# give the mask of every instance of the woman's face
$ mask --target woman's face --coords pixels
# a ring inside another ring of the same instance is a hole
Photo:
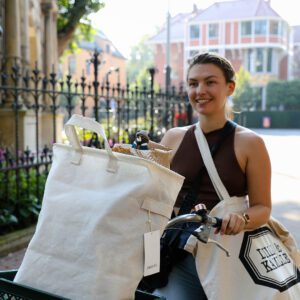
[[[217,113],[224,112],[225,114],[225,105],[228,96],[229,96],[234,92],[235,84],[234,82],[227,83],[224,76],[223,72],[220,68],[213,64],[197,64],[192,66],[189,72],[188,77],[188,94],[189,100],[194,110],[199,113],[205,115],[209,115]]]

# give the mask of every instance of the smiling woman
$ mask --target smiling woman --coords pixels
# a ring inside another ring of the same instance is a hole
[[[212,95],[219,91],[224,91],[226,95],[221,95],[219,92],[219,98],[223,99],[220,103],[222,109],[225,108],[225,116],[228,117],[230,116],[230,109],[227,103],[227,97],[232,95],[234,91],[235,87],[235,73],[230,63],[228,63],[220,57],[216,55],[196,55],[190,63],[187,73],[188,92],[189,96],[190,102],[192,106],[196,112],[201,113],[194,105],[195,104],[193,100],[196,96],[197,103],[200,109],[203,108],[204,104],[212,101]],[[204,78],[197,78],[197,74],[203,74]],[[226,85],[226,89],[220,89],[220,85]],[[211,62],[210,64],[206,64],[207,61]],[[204,68],[206,70],[200,70]],[[199,82],[200,79],[203,82]]]
[[[213,160],[220,178],[229,194],[230,198],[237,198],[239,209],[224,208],[222,226],[214,233],[224,235],[236,235],[246,230],[257,228],[268,222],[271,209],[271,195],[270,191],[271,171],[269,156],[263,141],[259,136],[252,131],[236,124],[229,120],[226,113],[227,98],[235,91],[235,73],[230,61],[215,53],[203,53],[195,56],[190,62],[187,72],[188,98],[191,105],[200,117],[198,125],[173,128],[168,130],[160,143],[173,150],[172,156],[171,169],[186,177],[185,181],[174,206],[175,215],[187,213],[194,207],[197,211],[197,204],[204,203],[209,210],[219,207],[220,199],[206,169],[202,170],[203,165],[202,148],[200,154],[198,144],[199,132],[198,128],[203,132],[210,149],[219,148]],[[165,296],[169,299],[207,299],[205,281],[202,289],[202,284],[199,280],[194,259],[191,254],[186,253],[185,258],[177,262],[170,273],[168,285],[155,291],[160,295]],[[182,233],[179,248],[185,249],[183,240],[190,238]],[[225,129],[232,125],[232,129],[228,133]],[[192,189],[193,199],[188,196]],[[222,142],[221,147],[217,146]]]
[[[188,94],[190,102],[193,108],[196,112],[204,114],[210,114],[217,110],[222,113],[224,109],[228,96],[232,95],[235,87],[235,84],[233,80],[227,82],[222,71],[216,66],[212,64],[194,64],[190,69],[188,73]]]

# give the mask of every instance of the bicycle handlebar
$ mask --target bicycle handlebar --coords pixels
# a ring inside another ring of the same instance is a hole
[[[194,213],[190,213],[192,214],[187,214],[178,216],[170,220],[167,225],[165,229],[171,228],[172,227],[176,224],[190,222],[195,222],[197,223],[210,225],[215,228],[221,228],[222,224],[222,218],[212,217],[206,214],[205,215]]]
[[[213,243],[226,253],[227,256],[231,256],[230,255],[229,251],[218,242],[214,240],[209,237],[211,228],[212,227],[220,229],[222,225],[222,219],[220,218],[209,216],[205,207],[193,213],[178,216],[170,220],[166,226],[165,230],[175,230],[186,231],[193,235],[200,241],[204,243]],[[188,231],[188,229],[177,228],[173,226],[181,223],[188,223],[193,222],[199,223],[199,230]]]

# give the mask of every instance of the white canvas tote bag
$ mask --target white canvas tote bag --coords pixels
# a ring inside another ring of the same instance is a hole
[[[275,234],[267,224],[255,230],[247,230],[237,235],[215,235],[212,230],[210,238],[217,241],[230,252],[230,257],[226,257],[225,253],[213,244],[205,244],[198,242],[192,235],[189,239],[185,248],[195,256],[197,272],[206,294],[209,300],[219,300],[223,299],[238,300],[295,300],[300,299],[300,272],[296,265],[297,257],[293,255],[295,259],[290,255],[295,254],[294,247],[287,248]],[[210,215],[223,218],[228,212],[234,212],[243,213],[248,207],[248,202],[246,198],[230,197],[218,174],[209,150],[207,142],[198,123],[195,132],[196,138],[204,163],[218,195],[221,201],[211,210]]]
[[[42,206],[35,233],[26,251],[24,259],[15,279],[16,282],[72,299],[107,299],[111,300],[134,299],[135,290],[143,274],[144,262],[143,251],[143,234],[150,231],[158,230],[162,232],[171,214],[175,200],[183,182],[183,177],[151,161],[136,157],[112,152],[108,144],[103,128],[94,120],[74,114],[65,126],[66,134],[72,145],[55,144],[53,148],[53,163],[47,179]],[[74,125],[93,131],[102,136],[105,142],[105,149],[96,149],[80,146]]]

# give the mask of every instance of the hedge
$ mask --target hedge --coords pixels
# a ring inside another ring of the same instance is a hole
[[[280,129],[278,128],[285,129],[300,129],[300,111],[247,111],[243,112],[234,114],[234,120],[241,125],[250,128],[275,128]]]

